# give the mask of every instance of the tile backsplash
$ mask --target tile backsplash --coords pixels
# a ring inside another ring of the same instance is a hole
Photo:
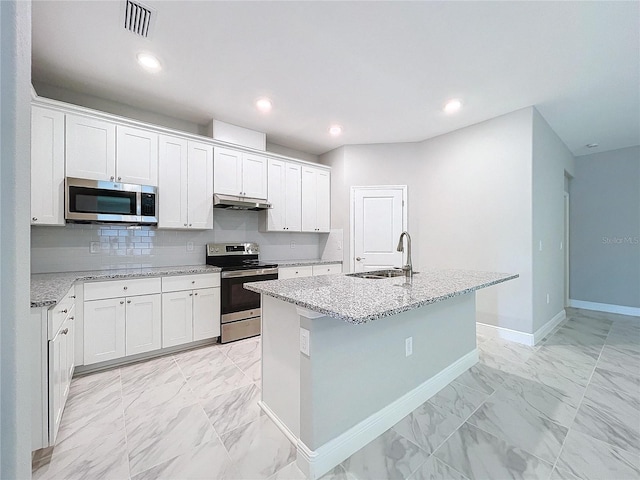
[[[167,230],[144,226],[129,227],[120,225],[68,224],[63,227],[41,227],[35,226],[31,228],[31,273],[39,273],[120,268],[125,267],[154,267],[178,265],[196,265],[205,263],[205,243],[254,242],[260,244],[261,258],[265,260],[286,260],[326,258],[335,252],[327,246],[329,234],[305,233],[264,233],[258,231],[259,212],[243,211],[214,210],[214,230]],[[342,260],[341,256],[336,256],[335,260]]]

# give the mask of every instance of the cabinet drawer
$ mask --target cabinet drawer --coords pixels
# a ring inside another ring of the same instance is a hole
[[[301,267],[287,267],[278,269],[278,279],[284,279],[305,277],[309,277],[313,275],[313,266],[303,266]]]
[[[313,276],[337,274],[342,273],[342,264],[328,264],[326,265],[315,265],[312,267],[313,271]]]
[[[64,322],[72,314],[75,303],[75,289],[73,286],[69,291],[63,298],[63,299],[54,306],[49,309],[48,314],[48,339],[52,340]]]
[[[161,291],[161,279],[159,278],[149,278],[135,279],[119,280],[96,282],[89,282],[84,284],[84,301],[122,297],[160,293]]]
[[[162,292],[169,292],[205,288],[220,287],[220,273],[212,273],[210,274],[199,274],[162,277]]]

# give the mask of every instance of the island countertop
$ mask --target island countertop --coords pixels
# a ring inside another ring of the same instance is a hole
[[[519,274],[458,270],[444,270],[442,271],[425,271],[414,274],[411,284],[407,284],[404,276],[400,277],[380,279],[369,279],[354,277],[342,274],[247,283],[243,286],[252,291],[273,297],[328,316],[340,319],[353,324],[361,324],[421,307],[517,278]]]

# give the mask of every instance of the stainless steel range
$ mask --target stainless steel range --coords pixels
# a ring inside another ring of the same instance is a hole
[[[278,279],[278,270],[276,264],[264,264],[259,261],[259,246],[255,243],[236,243],[232,244],[207,244],[206,253],[206,264],[221,267],[221,332],[220,343],[226,343],[254,336],[260,335],[261,329],[261,313],[260,294],[242,288],[244,283]]]

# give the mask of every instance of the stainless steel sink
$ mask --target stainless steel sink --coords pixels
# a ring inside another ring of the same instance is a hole
[[[387,270],[371,271],[367,272],[363,272],[348,274],[346,275],[352,277],[368,279],[379,279],[399,277],[404,276],[404,272],[400,269],[389,269]]]

